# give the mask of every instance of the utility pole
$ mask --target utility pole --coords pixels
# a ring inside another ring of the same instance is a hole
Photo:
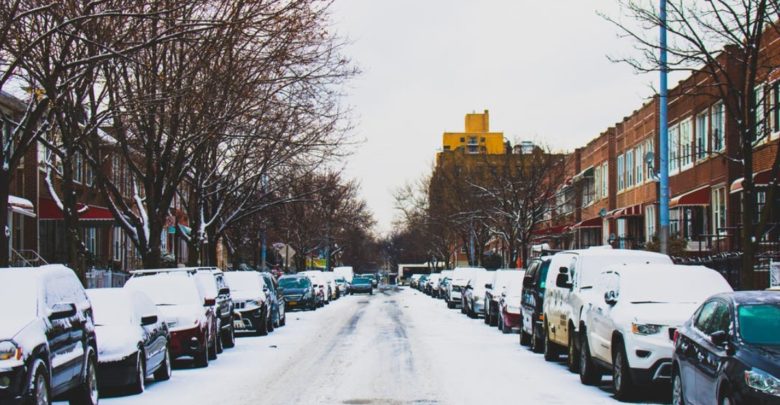
[[[669,201],[670,197],[669,186],[669,156],[667,111],[668,101],[668,85],[667,81],[668,73],[667,57],[666,0],[660,0],[660,105],[660,132],[659,137],[660,169],[659,208],[660,230],[660,253],[668,254],[669,230]]]

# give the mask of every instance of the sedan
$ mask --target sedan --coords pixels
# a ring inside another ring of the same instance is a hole
[[[171,360],[169,350],[169,332],[152,301],[142,292],[118,288],[88,289],[87,294],[92,304],[95,320],[98,355],[98,382],[101,387],[120,387],[126,389],[132,394],[144,392],[146,378],[153,377],[158,380],[168,380],[171,375]]]
[[[773,292],[746,291],[720,294],[709,298],[698,309],[687,323],[673,333],[674,347],[672,380],[673,404],[749,404],[764,405],[780,403],[780,294]]]
[[[355,277],[351,283],[350,290],[351,294],[360,293],[367,293],[373,296],[373,288],[371,279],[360,277]]]

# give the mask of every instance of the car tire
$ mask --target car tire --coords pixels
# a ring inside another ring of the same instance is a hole
[[[49,383],[47,380],[48,372],[41,362],[38,362],[38,365],[30,382],[30,387],[28,391],[29,395],[25,403],[34,404],[50,405],[52,401]]]
[[[143,351],[139,350],[136,357],[135,374],[135,380],[128,387],[128,392],[131,394],[142,394],[145,390],[145,378],[146,374],[145,357]]]
[[[539,328],[534,325],[532,326],[531,341],[531,350],[536,353],[542,353],[544,350],[544,345],[543,338],[538,336]]]
[[[231,322],[227,330],[223,332],[221,337],[222,341],[222,346],[225,348],[231,348],[235,347],[235,327],[231,320]]]
[[[615,395],[618,400],[625,401],[631,399],[631,397],[635,392],[635,387],[631,378],[630,367],[627,358],[623,342],[619,340],[614,349],[612,356],[613,358],[613,387]]]
[[[546,324],[545,325],[544,348],[543,352],[544,352],[544,360],[550,362],[558,360],[559,356],[558,351],[554,343],[550,341],[549,334],[549,330]]]
[[[489,304],[484,306],[485,310],[486,310],[484,318],[484,323],[488,325],[490,324],[490,315]]]
[[[454,309],[455,307],[455,306],[454,302],[448,301],[447,302],[447,307],[450,309]]]
[[[218,327],[216,330],[215,342],[216,348],[216,353],[219,354],[223,353],[224,350],[222,338],[222,333],[221,322],[219,322]]]
[[[268,324],[267,319],[267,315],[260,320],[256,326],[256,334],[260,336],[264,336],[268,335],[268,330],[267,326]]]
[[[532,336],[524,331],[521,325],[520,337],[519,341],[520,345],[525,346],[529,346],[531,343]]]
[[[286,309],[282,318],[281,317],[280,326],[282,326],[282,327],[286,325]]]
[[[154,377],[156,381],[166,381],[170,379],[172,372],[172,363],[170,355],[170,348],[166,345],[163,361],[155,372]]]
[[[574,373],[578,373],[579,361],[579,354],[576,343],[577,336],[576,332],[570,324],[568,336],[567,355],[567,367],[570,372]]]
[[[681,376],[677,367],[674,367],[672,371],[672,405],[685,405],[684,389]]]
[[[195,354],[193,361],[193,365],[198,368],[204,368],[208,367],[209,363],[208,345],[206,344],[202,350]]]
[[[273,332],[275,328],[275,324],[273,320],[273,315],[271,314],[270,313],[267,322],[267,328],[266,328],[268,333]]]
[[[498,325],[497,326],[498,330],[503,332],[503,324],[502,319],[499,315]]]
[[[99,400],[96,364],[96,357],[93,351],[89,349],[87,356],[83,378],[79,386],[72,391],[69,402],[72,405],[97,405]]]
[[[723,387],[721,390],[718,401],[718,405],[734,405],[738,403],[735,399],[733,395],[731,390],[727,387]]]
[[[587,335],[584,328],[582,332],[582,337],[580,345],[580,357],[579,374],[581,383],[585,385],[597,385],[601,380],[601,373],[596,364],[594,363],[590,353],[589,344],[587,340]]]
[[[218,356],[217,353],[217,347],[216,340],[217,340],[216,336],[214,336],[207,345],[207,348],[208,360],[213,361],[211,360],[216,360]]]

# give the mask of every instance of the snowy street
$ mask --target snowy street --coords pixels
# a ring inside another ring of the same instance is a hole
[[[468,319],[457,310],[448,310],[442,301],[432,299],[413,289],[376,291],[374,295],[347,296],[315,312],[293,312],[289,314],[288,325],[265,337],[241,337],[235,349],[227,350],[206,369],[189,369],[187,364],[179,364],[170,382],[160,383],[149,382],[146,393],[140,396],[121,396],[102,398],[105,404],[165,403],[198,404],[441,404],[516,403],[539,404],[609,404],[618,402],[612,398],[607,377],[601,389],[581,385],[577,375],[569,373],[562,364],[546,363],[541,356],[519,345],[517,334],[504,335],[479,320]]]

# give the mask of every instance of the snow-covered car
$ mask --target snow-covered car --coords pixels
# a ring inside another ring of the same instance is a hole
[[[254,271],[230,271],[224,273],[225,279],[231,290],[231,294],[234,301],[234,324],[236,332],[252,332],[257,335],[267,335],[272,321],[268,299],[264,291],[265,283],[261,274]]]
[[[598,297],[593,297],[593,286],[602,270],[611,265],[652,263],[661,264],[673,264],[669,256],[653,252],[632,250],[612,249],[608,246],[599,246],[586,249],[565,251],[553,254],[547,276],[543,306],[544,318],[544,359],[552,362],[563,352],[567,353],[567,365],[570,371],[576,372],[578,366],[579,342],[577,335],[584,303],[595,302]]]
[[[339,295],[339,296],[343,296],[348,294],[349,288],[349,282],[344,277],[337,274],[336,277],[336,284],[338,289]]]
[[[47,265],[34,268],[10,268],[0,269],[0,307],[4,308],[0,327],[0,403],[24,403],[49,404],[54,396],[67,396],[76,404],[98,404],[96,340],[91,305],[80,282],[72,270],[62,265]]]
[[[125,288],[140,291],[146,294],[157,307],[170,332],[170,356],[174,359],[182,357],[192,357],[195,365],[199,367],[207,367],[209,361],[217,357],[216,347],[217,333],[215,327],[214,313],[212,309],[216,300],[207,298],[194,277],[194,271],[190,270],[172,271],[175,269],[163,269],[161,270],[141,270],[133,272],[133,276],[125,283]]]
[[[462,305],[463,290],[468,283],[473,273],[483,270],[482,268],[469,268],[464,267],[460,268],[453,269],[450,277],[451,281],[448,283],[447,296],[447,302],[448,308],[454,308],[459,305]]]
[[[425,292],[429,295],[433,297],[437,297],[441,278],[441,275],[437,273],[430,275],[426,283]]]
[[[265,283],[265,288],[264,292],[269,300],[272,320],[271,324],[273,328],[284,326],[286,323],[286,308],[283,295],[279,288],[277,281],[273,275],[269,272],[261,272]]]
[[[453,272],[452,270],[444,270],[440,272],[440,276],[439,287],[438,289],[437,298],[442,299],[446,301],[448,298],[448,290],[451,279]]]
[[[283,292],[283,296],[285,301],[286,310],[299,309],[297,308],[315,310],[318,306],[318,298],[310,279],[308,277],[300,275],[286,275],[279,278],[278,283]]]
[[[486,285],[490,283],[495,272],[482,269],[477,270],[479,271],[474,272],[472,278],[471,276],[463,292],[462,299],[462,312],[472,318],[476,318],[484,314],[484,301],[486,290]]]
[[[525,272],[521,270],[512,272],[512,277],[508,277],[508,284],[501,294],[499,301],[499,311],[498,328],[504,333],[510,333],[516,330],[520,330],[522,321],[521,317],[522,309],[522,286]]]
[[[98,356],[98,382],[100,387],[124,387],[131,393],[140,393],[144,391],[146,378],[153,377],[159,381],[169,380],[171,373],[171,358],[169,350],[170,335],[167,327],[154,303],[141,291],[121,288],[87,289],[87,294],[92,305],[95,321]]]
[[[412,288],[418,288],[418,285],[420,278],[424,275],[420,274],[414,274],[410,277],[409,282],[409,286]]]
[[[534,260],[530,263],[524,276],[522,296],[522,322],[520,336],[520,343],[524,345],[529,345],[534,352],[539,353],[543,351],[544,333],[544,322],[543,306],[546,284],[547,273],[551,262],[551,256],[543,256]]]
[[[215,267],[209,267],[205,268],[198,268],[195,277],[201,288],[205,293],[206,298],[215,300],[215,304],[212,309],[215,315],[214,318],[215,325],[213,327],[218,331],[217,348],[217,352],[221,353],[224,348],[231,348],[235,346],[235,333],[233,321],[234,305],[229,287],[224,279],[224,273],[219,269]]]
[[[730,285],[718,272],[702,266],[691,266],[668,264],[627,264],[607,266],[597,277],[592,290],[599,299],[588,303],[582,316],[581,333],[580,380],[587,385],[600,382],[603,369],[612,372],[615,395],[620,399],[626,399],[635,393],[637,386],[669,381],[672,373],[673,338],[675,330],[690,318],[699,305],[711,295],[732,291]]]
[[[327,283],[322,271],[318,270],[308,270],[302,272],[296,273],[307,276],[312,282],[315,288],[319,290],[322,298],[322,305],[328,305],[330,300],[331,294],[328,282]]]
[[[524,270],[514,269],[501,269],[493,272],[493,276],[490,282],[486,285],[485,290],[484,303],[485,323],[494,326],[498,326],[499,310],[499,301],[507,286],[513,280],[518,278],[522,280],[525,273]]]

